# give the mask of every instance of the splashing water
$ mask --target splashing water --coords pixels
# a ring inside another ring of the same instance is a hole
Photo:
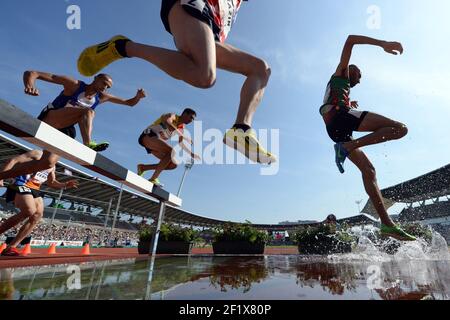
[[[357,237],[358,241],[351,253],[345,254],[339,254],[329,255],[327,259],[337,262],[353,261],[382,262],[411,260],[416,261],[450,261],[450,254],[448,245],[445,239],[436,231],[432,230],[432,238],[430,243],[420,238],[418,240],[410,242],[403,242],[390,238],[382,241],[377,235],[378,228],[370,225],[359,227],[355,227],[349,230],[351,234]]]

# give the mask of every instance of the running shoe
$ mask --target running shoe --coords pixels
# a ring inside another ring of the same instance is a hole
[[[389,227],[385,225],[381,225],[380,231],[383,236],[388,236],[401,241],[413,241],[418,240],[413,236],[407,233],[398,226],[396,225],[392,227]]]
[[[345,171],[343,165],[345,161],[349,155],[348,151],[343,147],[343,143],[338,143],[334,145],[335,153],[335,161],[338,168],[341,174],[345,173]]]
[[[264,149],[260,144],[256,137],[255,131],[251,129],[245,132],[241,129],[234,129],[234,128],[227,131],[224,137],[223,142],[231,148],[235,149],[244,155],[251,160],[258,163],[263,164],[271,164],[277,162],[277,157]]]
[[[5,256],[12,257],[20,256],[20,254],[19,250],[14,247],[8,247],[1,252],[1,256]]]
[[[81,54],[78,60],[78,69],[81,74],[85,76],[92,76],[96,74],[104,68],[115,61],[121,59],[125,57],[120,54],[116,48],[116,40],[129,40],[128,38],[121,35],[118,35],[105,42],[92,46],[84,50]]]
[[[150,182],[154,184],[156,186],[160,188],[163,188],[164,186],[160,181],[158,178],[150,181]]]
[[[96,143],[95,141],[91,141],[88,146],[91,149],[97,152],[101,152],[107,150],[109,146],[109,144],[108,142]]]

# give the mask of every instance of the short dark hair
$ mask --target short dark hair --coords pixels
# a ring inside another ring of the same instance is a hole
[[[183,112],[183,113],[181,114],[186,115],[184,114],[191,115],[197,116],[196,110],[195,112],[194,110],[190,108],[186,108]]]
[[[97,75],[96,74],[95,79],[101,78],[106,79],[112,79],[112,77],[110,75],[103,73]]]

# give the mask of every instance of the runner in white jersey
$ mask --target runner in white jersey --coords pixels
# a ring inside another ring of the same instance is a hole
[[[267,164],[277,161],[277,158],[261,146],[252,127],[254,114],[262,99],[270,77],[271,71],[267,63],[263,60],[240,50],[230,45],[225,42],[234,23],[238,12],[244,0],[162,0],[161,18],[166,30],[173,35],[177,51],[136,43],[123,36],[116,36],[105,42],[90,47],[84,50],[78,60],[78,68],[81,74],[87,76],[95,74],[116,60],[124,58],[138,58],[143,59],[153,64],[172,77],[183,81],[197,88],[210,88],[215,84],[217,68],[243,75],[246,79],[241,91],[239,108],[234,126],[225,134],[224,143],[242,153],[255,162]]]
[[[52,168],[29,175],[20,176],[14,179],[8,186],[6,194],[6,201],[15,205],[21,212],[11,217],[0,225],[0,235],[15,227],[21,223],[25,222],[22,226],[14,239],[9,243],[7,248],[0,253],[3,256],[18,256],[20,253],[16,248],[25,238],[29,236],[43,217],[44,209],[44,205],[42,195],[40,191],[41,185],[45,183],[50,187],[55,189],[78,188],[78,183],[75,179],[62,183],[56,180],[55,166]],[[37,150],[33,150],[15,157],[11,159],[3,166],[2,171],[8,170],[18,164],[26,163],[35,160],[40,160],[44,152]],[[0,179],[0,188],[4,182]]]

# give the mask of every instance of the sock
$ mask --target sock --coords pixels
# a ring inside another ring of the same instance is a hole
[[[130,41],[131,40],[125,39],[120,39],[115,41],[115,45],[116,49],[120,55],[124,57],[128,57],[127,53],[126,52],[126,43]]]
[[[240,129],[244,131],[245,132],[246,132],[251,129],[251,127],[245,124],[235,124],[233,127],[233,129],[239,130]]]

